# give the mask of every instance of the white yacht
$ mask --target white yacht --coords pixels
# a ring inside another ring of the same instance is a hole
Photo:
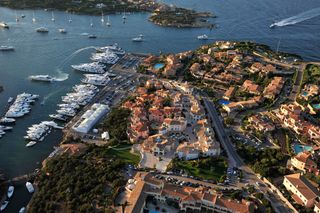
[[[0,208],[0,212],[1,211],[5,210],[7,206],[9,203],[9,201],[5,201],[1,204]]]
[[[4,131],[8,131],[13,129],[14,128],[10,126],[6,126],[0,125],[0,130]]]
[[[117,56],[114,52],[107,50],[105,52],[99,53],[94,53],[90,59],[93,61],[98,62],[105,64],[114,64],[120,59],[119,56]]]
[[[13,97],[9,97],[8,101],[6,102],[10,103],[15,99]]]
[[[125,53],[125,52],[121,47],[120,48],[116,42],[115,44],[106,46],[104,47],[97,48],[96,51],[101,53],[109,51],[110,52],[112,52],[118,55],[124,55]]]
[[[140,42],[144,41],[144,37],[141,33],[140,35],[132,39],[133,42]]]
[[[105,66],[98,63],[99,62],[94,62],[92,63],[85,63],[78,65],[72,65],[70,66],[74,69],[82,72],[95,73],[101,74],[105,72],[104,67],[105,69]]]
[[[23,94],[19,94],[13,103],[9,108],[9,109],[5,115],[5,117],[10,118],[12,118],[21,117],[30,112],[31,108],[30,107],[31,103],[33,103],[39,96],[26,93],[21,93]]]
[[[52,77],[48,75],[33,75],[28,77],[30,78],[30,79],[34,81],[41,81],[50,82],[55,81],[55,78]]]
[[[63,121],[67,121],[69,119],[65,116],[60,114],[50,114],[49,117],[57,120]]]
[[[96,74],[86,74],[84,79],[81,80],[82,83],[86,83],[98,86],[106,86],[110,80],[108,77],[108,76]]]
[[[27,182],[26,183],[26,187],[29,193],[33,193],[34,192],[34,188],[32,184],[33,183]]]
[[[205,34],[197,36],[197,39],[200,40],[208,40],[208,36]]]
[[[63,28],[60,28],[59,31],[60,33],[65,34],[68,32]]]
[[[39,27],[41,28],[37,28],[36,31],[36,32],[43,33],[47,33],[50,31],[48,29],[44,27]]]
[[[4,28],[9,29],[9,25],[4,22],[0,22],[0,27]]]
[[[110,27],[111,25],[111,23],[109,19],[109,15],[107,18],[107,21],[106,26]]]
[[[15,121],[15,119],[14,118],[10,118],[4,117],[0,119],[0,123],[3,124],[14,123]]]
[[[26,212],[26,208],[24,207],[22,207],[19,211],[19,213],[25,213]]]
[[[13,196],[14,190],[14,185],[13,187],[12,185],[8,187],[7,196],[9,198],[11,198]]]
[[[6,46],[2,45],[1,47],[0,45],[0,51],[13,51],[16,49],[12,46]]]
[[[30,147],[34,146],[37,142],[35,141],[31,141],[27,143],[26,146],[26,147]]]

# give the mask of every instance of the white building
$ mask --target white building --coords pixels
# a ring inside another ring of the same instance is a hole
[[[88,133],[93,126],[109,111],[109,107],[107,105],[95,103],[91,107],[91,109],[87,110],[81,117],[79,121],[75,123],[75,124],[72,128],[74,131],[82,133]]]

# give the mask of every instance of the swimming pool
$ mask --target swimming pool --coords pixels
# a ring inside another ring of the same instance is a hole
[[[308,92],[304,91],[302,94],[302,96],[306,97],[307,95],[308,97]]]
[[[320,103],[319,104],[315,104],[311,105],[314,107],[312,108],[319,109],[320,109]]]
[[[295,154],[297,154],[304,151],[312,151],[312,147],[310,146],[303,145],[299,144],[294,144],[293,147]]]
[[[153,68],[158,70],[164,67],[165,65],[162,63],[157,63],[153,66],[155,67]]]
[[[221,99],[217,102],[221,105],[226,105],[230,103],[231,102],[223,99]]]

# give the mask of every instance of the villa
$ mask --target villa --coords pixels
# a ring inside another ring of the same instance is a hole
[[[252,124],[251,126],[255,129],[261,132],[269,132],[274,130],[275,128],[275,126],[266,121],[262,119],[261,118],[259,115],[254,115],[250,117],[249,116],[248,121]]]
[[[250,94],[254,94],[259,95],[261,91],[260,90],[260,86],[254,83],[250,80],[245,80],[241,88],[245,91],[249,92]]]
[[[301,92],[301,95],[300,95],[303,99],[308,100],[309,98],[319,94],[319,86],[314,84],[306,84]]]
[[[306,152],[301,152],[295,156],[291,158],[291,165],[295,168],[304,172],[305,173],[309,172],[311,173],[315,173],[317,176],[319,173],[319,171],[317,167],[317,163],[313,161],[312,157],[312,153],[305,151]]]
[[[287,190],[293,193],[292,197],[295,201],[295,202],[308,208],[310,208],[314,206],[317,198],[318,198],[320,194],[318,190],[305,178],[299,173],[295,173],[297,174],[293,174],[284,176],[284,179],[283,184]]]
[[[284,83],[284,81],[282,77],[274,77],[273,79],[263,91],[264,97],[271,99],[275,99],[275,98],[281,91],[283,87]]]

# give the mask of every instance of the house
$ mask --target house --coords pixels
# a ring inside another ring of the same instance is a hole
[[[230,113],[241,110],[245,109],[249,109],[257,106],[262,102],[263,98],[261,96],[257,96],[253,98],[245,101],[233,102],[230,103],[222,106],[224,110],[230,114]]]
[[[260,86],[256,84],[250,80],[245,80],[242,86],[242,89],[245,91],[249,92],[251,94],[260,94]]]
[[[186,142],[184,143],[179,145],[176,151],[176,155],[177,155],[179,159],[190,160],[198,159],[200,155],[200,151],[193,146],[194,145]]]
[[[231,99],[235,92],[235,87],[232,86],[228,88],[228,89],[224,94],[223,98],[226,100],[230,100],[230,97]]]
[[[260,116],[256,115],[249,117],[248,120],[252,125],[252,127],[261,132],[269,132],[274,130],[275,129],[275,125],[271,124],[268,122],[263,120]]]
[[[185,130],[187,125],[187,121],[183,118],[181,117],[179,118],[173,118],[175,119],[168,118],[164,119],[163,124],[162,122],[162,127],[161,132],[165,134],[165,133],[170,132],[181,132]]]
[[[315,204],[314,211],[316,213],[320,213],[320,202],[318,202]]]
[[[318,198],[320,194],[318,190],[305,178],[299,173],[295,173],[297,174],[293,174],[284,176],[284,179],[283,184],[287,190],[293,193],[292,197],[295,201],[295,202],[308,208],[310,208],[314,206],[317,198]]]
[[[319,86],[314,84],[306,84],[301,92],[301,95],[300,95],[303,99],[307,100],[311,97],[315,96],[315,95],[319,94]]]
[[[304,173],[311,172],[316,174],[317,175],[319,174],[319,170],[317,168],[317,163],[313,161],[312,156],[313,155],[309,152],[301,152],[295,156],[291,158],[291,165],[295,168],[304,172]]]
[[[284,81],[282,77],[274,77],[273,79],[263,91],[264,97],[271,99],[275,99],[275,98],[281,91],[284,84]]]
[[[166,61],[166,65],[163,71],[163,74],[167,77],[172,77],[176,75],[176,72],[180,67],[181,69],[182,65],[179,59],[179,58],[174,55],[169,55],[168,57],[167,55]]]
[[[164,113],[158,108],[151,108],[147,111],[149,111],[149,121],[151,122],[156,121],[154,122],[162,123],[164,119]]]
[[[198,100],[194,99],[193,99],[191,103],[192,104],[190,110],[190,114],[192,118],[193,119],[191,120],[195,122],[202,119],[205,117],[205,113],[204,109],[201,106]]]

